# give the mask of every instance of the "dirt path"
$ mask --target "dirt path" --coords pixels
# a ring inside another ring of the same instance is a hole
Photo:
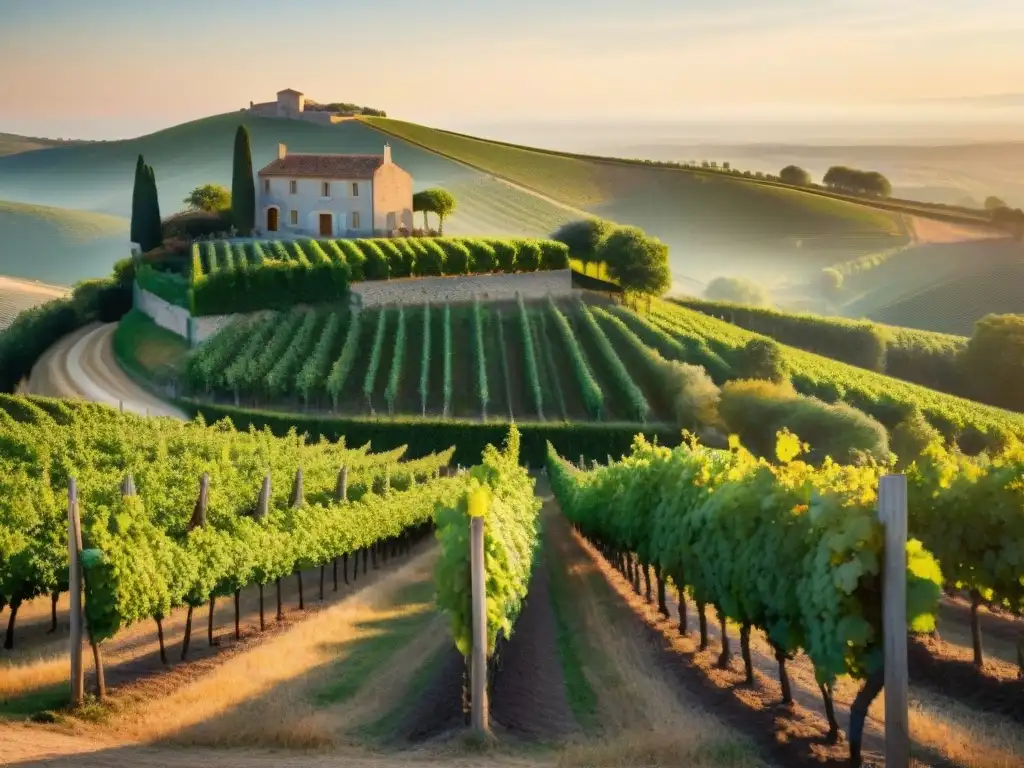
[[[117,407],[123,404],[124,409],[141,414],[186,419],[185,414],[140,387],[120,369],[113,352],[113,336],[117,323],[99,324],[94,323],[68,335],[48,350],[36,364],[23,391],[27,393],[55,397],[80,398]]]
[[[648,638],[660,651],[657,668],[662,686],[672,680],[724,721],[747,734],[785,766],[845,760],[847,745],[827,746],[822,738],[827,731],[822,702],[809,660],[801,655],[787,665],[797,706],[787,709],[780,708],[781,690],[777,681],[777,666],[771,648],[759,633],[753,633],[751,640],[756,686],[744,687],[737,628],[730,625],[729,632],[734,658],[729,670],[715,667],[721,646],[717,617],[712,609],[708,609],[710,648],[702,652],[697,649],[695,605],[688,603],[690,634],[686,637],[679,637],[677,602],[669,600],[671,619],[662,619],[655,609],[633,591],[632,586],[577,534],[569,532],[562,548],[571,569],[588,569],[598,573],[634,617],[641,616],[648,632]],[[1024,756],[1024,729],[1007,718],[972,710],[965,704],[913,685],[911,691],[911,728],[916,765],[1007,768],[1018,765]],[[884,703],[880,697],[871,707],[865,731],[864,752],[866,760],[881,761]],[[838,719],[843,730],[849,725],[849,708],[859,686],[851,680],[840,680],[834,691]],[[615,695],[611,701],[624,727],[648,717],[644,710],[629,712],[629,695]],[[622,644],[635,645],[635,634],[613,628],[613,636],[601,636],[600,645],[614,644],[616,658],[630,658]],[[575,547],[585,554],[585,560],[571,554]],[[663,717],[663,706],[650,714]],[[636,679],[634,673],[626,671],[626,679]]]
[[[953,223],[934,219],[909,215],[904,217],[908,225],[909,233],[915,244],[952,243],[977,240],[1000,239],[1006,238],[1005,234],[985,228]]]

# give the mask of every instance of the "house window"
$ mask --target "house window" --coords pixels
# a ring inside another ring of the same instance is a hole
[[[264,179],[264,193],[269,194],[270,192],[270,180],[268,179]]]
[[[290,212],[290,223],[293,227],[298,225],[298,211],[293,208]]]
[[[289,180],[289,188],[290,194],[297,194],[297,181],[293,180]]]
[[[330,197],[330,182],[322,182],[322,197]]]
[[[358,197],[359,195],[359,187],[357,182],[353,182],[352,185],[352,196],[354,197]]]
[[[360,227],[360,217],[358,212],[352,212],[351,217],[351,228],[354,230],[358,230]]]

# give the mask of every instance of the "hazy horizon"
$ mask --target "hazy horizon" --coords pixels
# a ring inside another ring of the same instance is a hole
[[[89,139],[128,138],[273,98],[277,90],[296,87],[318,101],[348,101],[383,108],[392,116],[455,129],[471,124],[498,123],[509,131],[522,121],[580,121],[604,125],[627,118],[631,122],[714,123],[779,133],[781,115],[792,121],[791,141],[894,137],[901,140],[1001,140],[1024,135],[1024,99],[1016,74],[1024,68],[1024,54],[1018,44],[1024,31],[1024,6],[1014,0],[978,0],[968,15],[952,0],[910,0],[895,7],[884,0],[794,0],[769,6],[750,0],[694,0],[682,8],[661,0],[635,0],[627,6],[605,0],[491,2],[467,14],[461,1],[440,0],[427,12],[410,0],[393,0],[385,10],[369,0],[351,0],[342,6],[322,0],[295,0],[282,18],[278,6],[261,0],[244,3],[190,0],[140,6],[127,0],[101,0],[87,5],[69,0],[8,4],[0,32],[0,68],[18,75],[0,80],[0,131],[37,136]]]

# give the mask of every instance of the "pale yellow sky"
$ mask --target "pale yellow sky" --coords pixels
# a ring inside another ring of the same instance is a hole
[[[285,13],[274,3],[214,0],[140,4],[119,0],[83,4],[66,0],[41,0],[4,9],[0,43],[0,131],[74,134],[123,134],[137,124],[167,125],[269,99],[279,88],[295,87],[320,100],[345,100],[372,105],[412,120],[517,119],[536,116],[599,119],[630,115],[679,120],[700,111],[794,105],[825,107],[1024,91],[1024,4],[1016,0],[904,0],[898,4],[882,0],[635,0],[627,4],[605,0],[517,0],[440,0],[433,6],[393,0],[386,8],[366,0],[331,3],[319,0],[295,0]]]

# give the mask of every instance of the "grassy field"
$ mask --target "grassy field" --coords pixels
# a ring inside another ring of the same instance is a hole
[[[899,215],[788,188],[769,186],[727,176],[591,160],[499,144],[391,119],[365,118],[366,122],[387,132],[527,187],[561,202],[624,223],[639,225],[664,241],[672,248],[672,268],[677,279],[684,276],[704,280],[725,273],[767,278],[797,277],[839,260],[890,248],[907,240]]]
[[[0,197],[127,216],[130,210],[134,165],[139,152],[155,170],[164,217],[183,208],[182,199],[191,189],[206,182],[230,185],[233,137],[239,123],[245,123],[251,132],[254,166],[258,169],[276,157],[278,143],[285,143],[291,152],[381,153],[385,142],[390,141],[395,162],[413,174],[415,189],[444,185],[455,193],[460,207],[444,226],[449,234],[544,235],[574,214],[474,170],[400,140],[388,137],[357,120],[329,126],[231,113],[198,120],[135,139],[64,147],[0,158]]]
[[[109,274],[115,261],[128,256],[128,221],[119,217],[91,212],[11,202],[0,200],[0,275],[67,286],[86,277],[101,277]]]

